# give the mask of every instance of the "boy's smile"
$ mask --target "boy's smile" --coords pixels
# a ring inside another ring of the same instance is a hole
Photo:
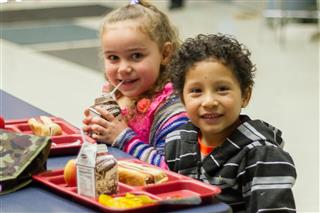
[[[184,88],[183,89],[183,100],[188,114],[193,124],[197,126],[201,130],[202,136],[208,144],[206,145],[219,145],[224,142],[225,137],[228,137],[238,123],[239,115],[241,111],[241,108],[246,106],[248,101],[246,96],[242,96],[239,82],[230,69],[219,62],[211,60],[205,60],[207,61],[198,62],[187,71]]]
[[[200,115],[201,119],[203,119],[206,123],[210,125],[210,124],[214,124],[218,122],[219,122],[219,120],[223,115],[219,113],[205,113]]]

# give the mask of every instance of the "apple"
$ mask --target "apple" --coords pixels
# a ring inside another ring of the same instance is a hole
[[[64,168],[64,179],[67,185],[71,187],[73,187],[77,185],[77,179],[76,164],[76,160],[74,159],[70,159],[67,163]]]
[[[5,127],[5,123],[4,118],[0,116],[0,128],[4,129]]]

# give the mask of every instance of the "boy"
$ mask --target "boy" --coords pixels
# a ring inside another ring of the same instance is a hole
[[[249,59],[250,53],[242,44],[230,37],[218,34],[219,35],[199,35],[195,38],[186,40],[172,60],[169,67],[174,74],[173,81],[176,90],[179,94],[188,114],[190,121],[166,137],[165,153],[167,163],[170,169],[174,171],[220,187],[223,191],[217,198],[229,204],[235,212],[243,211],[250,212],[296,212],[292,190],[296,177],[296,170],[292,159],[289,154],[282,149],[283,143],[281,136],[281,131],[261,120],[251,120],[247,115],[240,115],[241,109],[247,106],[251,96],[255,67]]]

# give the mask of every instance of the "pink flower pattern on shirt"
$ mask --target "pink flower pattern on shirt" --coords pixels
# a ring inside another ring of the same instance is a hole
[[[166,100],[166,98],[170,96],[170,95],[173,91],[173,84],[169,83],[165,85],[164,89],[155,96],[152,100],[144,98],[137,102],[137,108],[132,113],[131,110],[127,108],[123,108],[121,114],[127,118],[131,117],[128,121],[128,126],[134,130],[137,134],[140,140],[145,142],[148,143],[149,139],[149,132],[151,128],[152,122],[154,118],[154,114],[155,112],[162,102]]]

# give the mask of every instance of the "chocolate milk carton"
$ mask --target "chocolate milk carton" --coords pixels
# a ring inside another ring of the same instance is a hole
[[[107,146],[104,144],[95,144],[89,143],[85,141],[82,146],[78,155],[76,164],[77,168],[77,193],[85,196],[95,198],[102,194],[114,194],[118,192],[118,182],[117,161],[112,155],[108,154]]]
[[[101,96],[95,99],[94,105],[89,108],[91,116],[101,116],[99,112],[98,112],[93,108],[96,106],[98,106],[105,109],[111,113],[114,117],[118,116],[121,112],[121,108],[120,107],[111,93],[103,93]]]

